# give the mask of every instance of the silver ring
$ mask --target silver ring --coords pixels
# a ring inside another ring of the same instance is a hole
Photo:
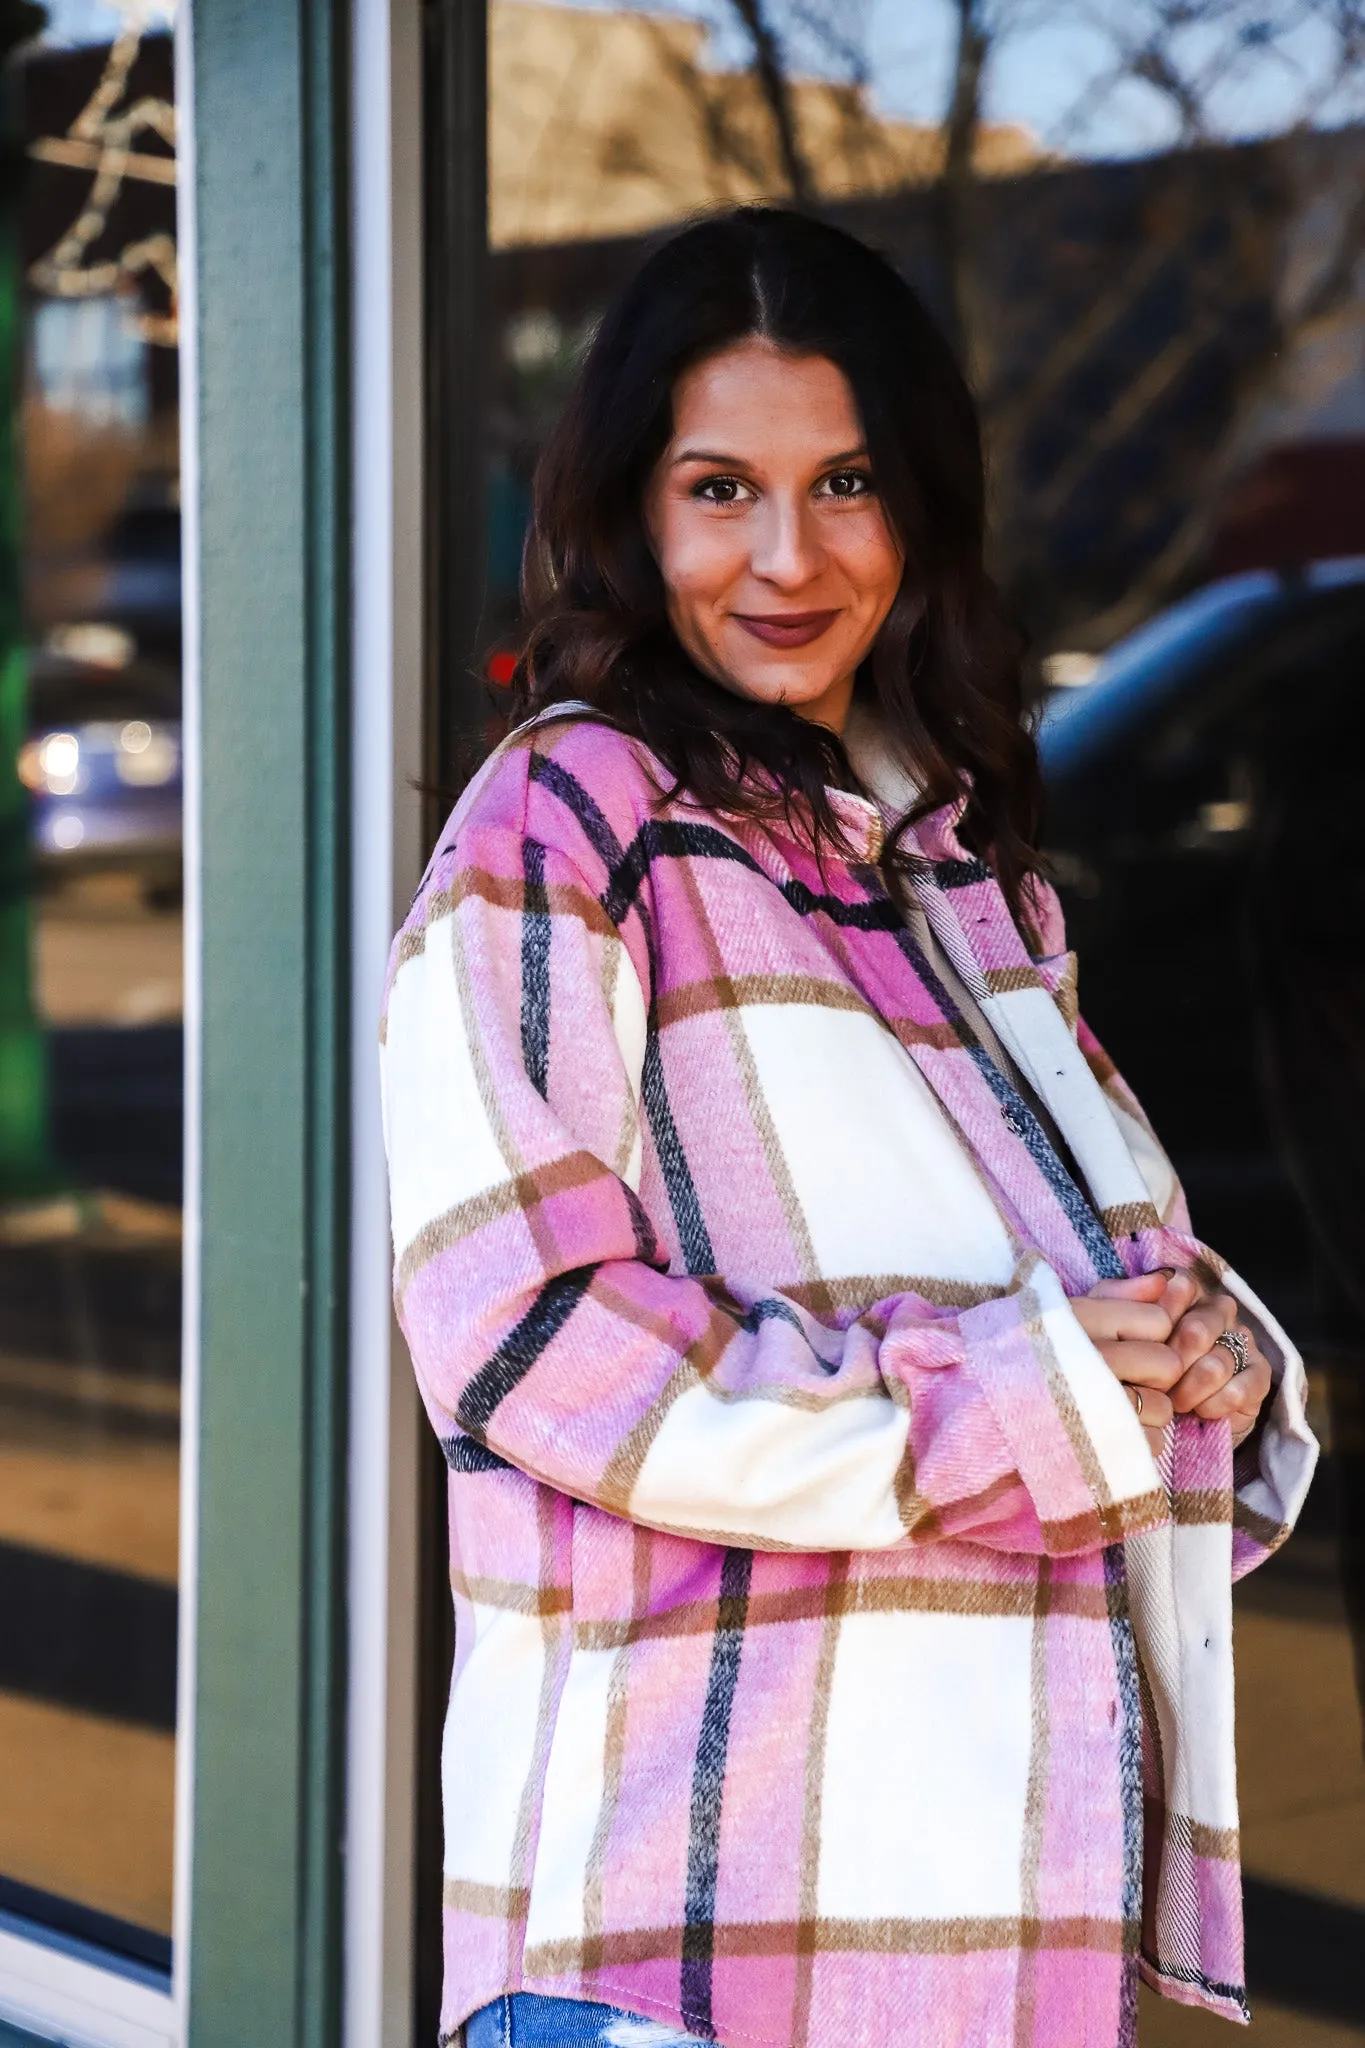
[[[1140,1418],[1143,1411],[1143,1394],[1140,1387],[1130,1386],[1128,1390],[1134,1398],[1136,1416]]]
[[[1221,1346],[1229,1352],[1234,1361],[1233,1377],[1245,1371],[1251,1362],[1251,1343],[1248,1335],[1239,1328],[1225,1329],[1214,1341],[1215,1345]]]

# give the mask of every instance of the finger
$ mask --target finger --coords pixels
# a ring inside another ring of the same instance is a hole
[[[1244,1422],[1250,1425],[1259,1413],[1272,1388],[1272,1377],[1269,1363],[1259,1356],[1243,1372],[1232,1377],[1224,1386],[1192,1411],[1203,1420],[1231,1420],[1236,1428]]]
[[[1165,1442],[1165,1428],[1150,1428],[1144,1422],[1144,1431],[1148,1439],[1149,1447],[1154,1458],[1160,1458]]]
[[[1171,1421],[1172,1412],[1169,1400],[1165,1394],[1154,1388],[1131,1386],[1125,1390],[1136,1415],[1149,1433],[1160,1434]]]
[[[1184,1315],[1177,1324],[1171,1341],[1186,1365],[1192,1365],[1207,1354],[1221,1333],[1235,1324],[1239,1311],[1237,1302],[1225,1293],[1205,1297]]]
[[[1084,1299],[1110,1299],[1159,1302],[1170,1283],[1170,1274],[1159,1270],[1151,1273],[1129,1277],[1102,1280],[1089,1290]]]
[[[1208,1350],[1188,1367],[1179,1384],[1172,1391],[1177,1413],[1193,1412],[1238,1376],[1236,1359],[1233,1352],[1215,1338]],[[1244,1329],[1239,1333],[1248,1339],[1248,1366],[1261,1357],[1249,1332]],[[1171,1340],[1171,1346],[1183,1357],[1184,1353],[1177,1341],[1178,1333]],[[1235,1322],[1225,1327],[1237,1328]]]
[[[1235,1375],[1235,1359],[1225,1347],[1215,1344],[1184,1370],[1180,1378],[1170,1390],[1174,1407],[1178,1413],[1190,1413],[1200,1408],[1201,1404],[1217,1395]],[[1176,1348],[1173,1338],[1171,1348]]]
[[[1164,1399],[1168,1390],[1178,1382],[1182,1375],[1181,1361],[1171,1348],[1165,1344],[1135,1340],[1121,1340],[1113,1343],[1099,1342],[1097,1347],[1110,1369],[1124,1384],[1159,1391]]]
[[[1205,1420],[1231,1419],[1257,1414],[1272,1388],[1272,1376],[1268,1362],[1257,1353],[1242,1373],[1233,1375],[1218,1389],[1192,1411]]]
[[[1104,1298],[1085,1297],[1072,1302],[1072,1308],[1092,1341],[1099,1343],[1125,1339],[1138,1339],[1162,1344],[1171,1336],[1172,1328],[1169,1318],[1157,1303],[1116,1297]]]
[[[1179,1323],[1182,1317],[1200,1301],[1205,1291],[1197,1276],[1188,1269],[1176,1269],[1167,1274],[1165,1287],[1160,1299],[1160,1304],[1170,1316],[1173,1326]]]

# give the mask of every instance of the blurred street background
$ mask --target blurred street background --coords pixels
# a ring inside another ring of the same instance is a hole
[[[490,0],[487,237],[474,304],[453,305],[433,263],[430,319],[464,331],[481,390],[428,392],[430,444],[472,443],[482,502],[474,547],[432,559],[434,615],[458,582],[477,617],[477,684],[433,656],[432,697],[477,704],[483,739],[495,737],[517,640],[517,579],[534,463],[595,320],[654,235],[705,208],[763,198],[819,209],[883,249],[927,295],[967,365],[987,423],[997,576],[1030,630],[1050,803],[1048,843],[1081,956],[1082,1006],[1152,1112],[1187,1181],[1197,1230],[1239,1265],[1304,1344],[1327,1459],[1300,1536],[1238,1594],[1241,1763],[1251,1983],[1264,2048],[1365,2043],[1365,837],[1365,0],[694,0],[638,6]],[[183,1027],[181,585],[173,13],[166,6],[0,0],[0,899],[0,1909],[159,1967],[169,1958],[176,1671]],[[1216,2021],[1145,2005],[1146,2048],[1213,2040]]]

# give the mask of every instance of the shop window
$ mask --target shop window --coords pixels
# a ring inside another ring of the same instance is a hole
[[[177,1701],[183,1089],[182,758],[173,86],[170,35],[100,7],[56,6],[46,36],[10,53],[5,72],[5,167],[0,179],[0,1757],[0,1930],[163,1984],[170,1969]]]

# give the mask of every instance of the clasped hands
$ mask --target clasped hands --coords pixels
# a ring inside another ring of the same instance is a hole
[[[1239,1306],[1230,1295],[1208,1289],[1193,1271],[1159,1271],[1132,1279],[1106,1280],[1070,1303],[1080,1323],[1116,1377],[1125,1385],[1156,1453],[1165,1429],[1175,1415],[1194,1414],[1205,1420],[1229,1420],[1235,1447],[1252,1431],[1272,1383],[1270,1366],[1258,1348],[1253,1332],[1238,1321]],[[1247,1364],[1239,1373],[1233,1352],[1216,1341],[1223,1330],[1239,1329],[1247,1344]]]

